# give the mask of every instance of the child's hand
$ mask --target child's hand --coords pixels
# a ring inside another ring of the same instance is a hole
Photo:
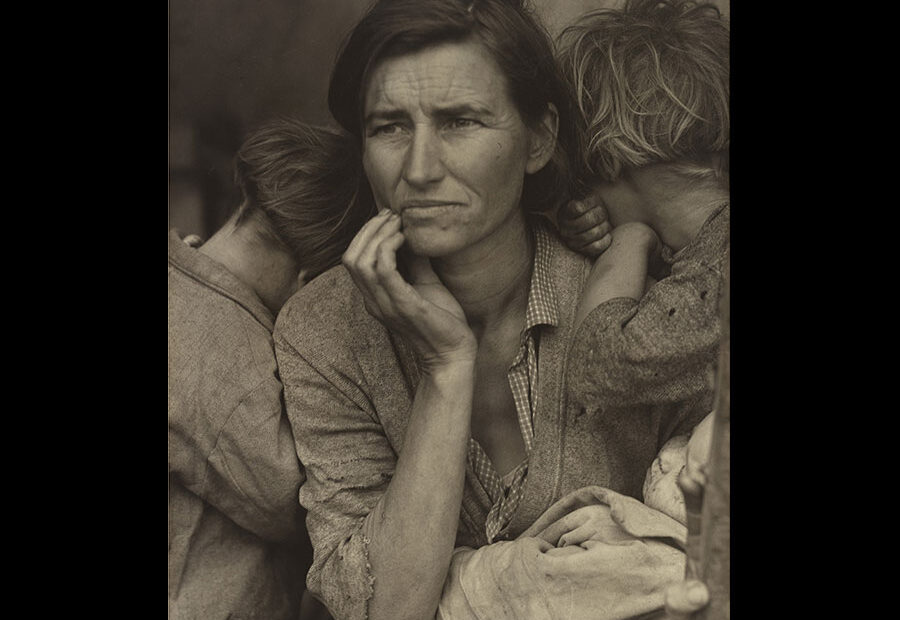
[[[582,200],[573,200],[559,209],[557,216],[558,224],[562,238],[571,249],[591,257],[597,257],[610,246],[612,239],[610,233],[611,229],[606,208],[600,199],[594,196],[590,196]]]

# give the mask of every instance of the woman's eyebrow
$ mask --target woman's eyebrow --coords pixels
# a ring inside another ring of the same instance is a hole
[[[455,104],[457,105],[441,106],[435,108],[434,115],[440,118],[465,117],[475,117],[479,118],[493,115],[491,110],[485,106],[474,104]]]
[[[468,117],[483,118],[492,116],[492,111],[486,106],[474,104],[454,104],[446,106],[436,106],[432,113],[433,116],[439,119],[444,119],[462,117]],[[367,126],[375,122],[390,122],[409,119],[409,113],[399,108],[386,108],[378,109],[376,108],[364,116],[364,125]]]
[[[382,109],[375,109],[364,116],[364,124],[368,125],[373,122],[378,122],[404,120],[409,116],[406,112],[398,108],[386,108]]]

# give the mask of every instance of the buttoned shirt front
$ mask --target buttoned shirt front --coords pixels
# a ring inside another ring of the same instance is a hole
[[[520,501],[528,470],[528,458],[531,453],[534,435],[533,424],[535,389],[538,374],[537,353],[537,341],[541,327],[545,325],[557,326],[559,318],[559,311],[550,271],[550,262],[552,243],[544,226],[535,226],[533,230],[535,245],[535,257],[526,308],[525,323],[521,331],[519,348],[507,374],[516,409],[519,426],[526,452],[526,458],[516,467],[504,476],[500,476],[487,454],[474,438],[469,438],[468,463],[492,503],[485,526],[485,532],[488,542],[492,542],[499,536],[503,535]]]

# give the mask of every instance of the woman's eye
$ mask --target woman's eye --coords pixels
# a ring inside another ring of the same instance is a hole
[[[477,126],[481,123],[473,119],[465,118],[455,118],[450,121],[450,127],[453,129],[463,129]]]
[[[390,123],[388,124],[382,125],[374,127],[370,132],[370,135],[374,136],[377,135],[382,135],[387,136],[396,134],[400,132],[402,128],[399,123]]]

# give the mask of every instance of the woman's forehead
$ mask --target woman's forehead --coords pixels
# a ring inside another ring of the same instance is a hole
[[[388,57],[378,62],[370,75],[365,94],[365,111],[367,115],[381,108],[390,108],[414,106],[426,106],[457,107],[463,105],[477,105],[483,107],[511,104],[507,92],[507,82],[499,66],[485,46],[479,42],[471,41],[444,43],[401,55]]]

